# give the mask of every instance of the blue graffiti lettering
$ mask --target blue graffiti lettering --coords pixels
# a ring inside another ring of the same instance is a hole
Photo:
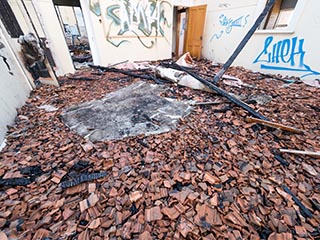
[[[306,53],[303,48],[304,39],[299,39],[296,37],[289,39],[285,39],[275,42],[273,36],[268,36],[265,40],[263,49],[257,57],[252,63],[268,63],[260,65],[261,69],[265,69],[285,71],[292,71],[301,72],[305,74],[300,77],[304,77],[310,75],[320,75],[320,72],[312,70],[309,66],[304,63],[304,58]]]
[[[229,34],[232,32],[233,28],[239,28],[244,27],[247,25],[248,21],[247,18],[248,20],[249,15],[244,16],[244,15],[239,17],[236,19],[228,18],[226,15],[222,14],[219,17],[219,22],[222,27],[224,27],[225,28],[218,33],[213,34],[213,35],[210,39],[211,42],[214,39],[220,39],[223,34],[224,33]]]
[[[210,41],[212,41],[214,39],[219,39],[222,35],[224,32],[222,29],[218,34],[214,34],[211,38]]]

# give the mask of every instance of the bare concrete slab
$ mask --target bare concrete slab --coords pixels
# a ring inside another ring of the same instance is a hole
[[[69,128],[74,130],[80,135],[87,138],[91,141],[112,140],[121,139],[130,136],[158,134],[169,131],[175,128],[179,119],[184,117],[191,112],[191,106],[186,103],[171,99],[160,97],[160,93],[166,89],[161,86],[142,82],[138,82],[115,92],[108,94],[101,100],[96,100],[74,106],[67,109],[62,113],[62,119]]]

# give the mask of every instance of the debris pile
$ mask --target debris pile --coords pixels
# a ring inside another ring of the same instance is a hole
[[[130,136],[158,134],[172,130],[177,124],[179,119],[191,112],[191,106],[186,103],[172,99],[168,99],[158,96],[161,92],[165,91],[165,88],[156,84],[150,84],[141,81],[112,93],[108,94],[102,99],[88,102],[77,105],[65,110],[62,115],[62,119],[69,128],[76,130],[78,134],[91,141],[113,140],[120,139]]]
[[[9,128],[6,146],[0,154],[0,205],[0,233],[1,239],[139,239],[310,239],[320,237],[320,162],[316,155],[296,154],[292,152],[283,152],[283,148],[317,153],[320,149],[319,107],[320,90],[297,82],[288,84],[238,67],[231,67],[226,74],[239,78],[244,83],[240,88],[219,82],[219,87],[232,96],[241,100],[257,113],[271,121],[304,132],[291,132],[276,126],[263,125],[251,117],[247,111],[222,96],[179,86],[173,83],[165,83],[169,89],[161,95],[178,100],[191,100],[195,102],[193,112],[179,122],[177,129],[159,135],[128,137],[121,140],[91,142],[81,137],[62,123],[61,116],[63,110],[73,105],[103,98],[107,94],[141,80],[153,83],[152,77],[148,79],[125,75],[121,72],[86,70],[60,79],[61,88],[43,86],[33,92],[25,105],[19,111],[15,125]],[[202,60],[192,71],[206,79],[220,68]],[[258,101],[256,96],[267,96],[267,101]],[[144,70],[133,74],[149,76]]]

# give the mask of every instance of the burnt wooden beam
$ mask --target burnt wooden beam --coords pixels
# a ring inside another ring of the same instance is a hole
[[[88,81],[99,80],[99,79],[87,77],[68,77],[69,80],[75,80],[84,81]]]
[[[281,155],[277,154],[276,155],[275,153],[274,158],[284,166],[289,166],[290,165],[289,162],[286,161]]]
[[[66,189],[64,188],[69,188],[80,184],[84,182],[92,181],[97,179],[102,178],[107,176],[107,172],[97,172],[99,173],[82,174],[75,178],[74,179],[61,182],[60,186],[62,187],[60,188]]]
[[[22,177],[18,177],[16,178],[0,179],[0,186],[12,186],[10,187],[19,186],[25,186],[31,184],[34,180],[34,179]]]
[[[139,78],[148,80],[152,80],[159,84],[162,84],[163,82],[163,81],[150,74],[141,74],[135,73],[132,71],[121,69],[110,67],[105,67],[97,65],[93,65],[89,64],[90,67],[95,69],[99,69],[106,72],[114,72],[119,73],[136,78]]]
[[[283,185],[282,188],[283,186],[284,191],[290,195],[297,206],[299,206],[300,209],[302,214],[306,217],[311,218],[313,217],[313,215],[303,204],[291,191],[287,186]]]
[[[223,75],[228,69],[239,54],[252,36],[272,7],[274,5],[275,1],[276,0],[269,0],[269,1],[260,15],[256,20],[254,24],[239,44],[233,53],[217,74],[214,76],[213,83],[215,84],[220,80]]]
[[[228,93],[207,80],[202,78],[196,74],[181,66],[173,62],[174,63],[168,64],[166,64],[167,67],[171,67],[172,65],[172,68],[177,69],[183,71],[187,73],[193,77],[198,80],[212,90],[216,92],[222,96],[226,98],[238,106],[239,106],[244,109],[257,118],[260,119],[268,121],[268,119],[264,116],[261,114],[257,112],[248,105],[242,101],[232,96]]]

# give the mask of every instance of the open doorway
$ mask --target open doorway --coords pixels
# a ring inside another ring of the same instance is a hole
[[[79,0],[65,1],[58,0],[54,0],[55,9],[61,26],[63,30],[67,45],[75,68],[78,69],[92,62],[92,57],[89,44],[87,32],[84,19]]]
[[[206,5],[200,5],[202,6],[188,7],[177,7],[175,12],[175,16],[176,22],[175,20],[176,27],[174,28],[175,44],[175,55],[178,57],[186,52],[190,52],[191,56],[197,59],[201,59],[202,42],[202,38],[206,16]]]
[[[173,34],[174,38],[174,48],[175,46],[174,52],[176,57],[182,56],[184,52],[184,48],[185,38],[186,29],[187,13],[186,15],[187,8],[183,7],[176,7],[174,12],[175,14],[175,28],[173,28],[174,32]]]

